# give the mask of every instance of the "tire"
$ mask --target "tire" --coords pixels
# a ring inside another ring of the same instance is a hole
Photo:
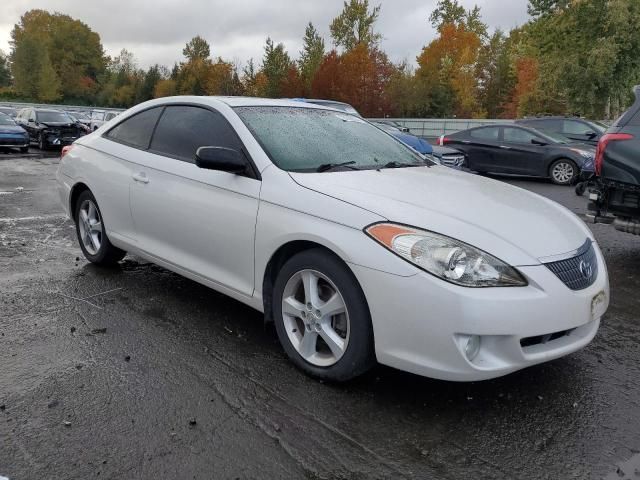
[[[41,132],[38,137],[38,147],[41,151],[45,151],[46,149],[46,144],[43,136]]]
[[[126,252],[112,245],[107,236],[103,219],[94,196],[89,190],[85,190],[79,196],[74,209],[74,218],[76,225],[76,232],[79,244],[85,257],[92,263],[104,266],[112,266],[116,264],[125,257]],[[91,232],[90,235],[85,235],[87,231]]]
[[[28,153],[29,147],[20,147],[20,152],[23,153]]]
[[[281,344],[289,359],[300,369],[312,377],[332,381],[348,381],[364,373],[375,364],[375,358],[372,323],[366,299],[353,273],[335,256],[321,249],[313,249],[298,253],[287,261],[278,273],[273,290],[273,311],[276,330]],[[314,280],[318,294],[312,302],[314,294],[308,295],[306,285],[314,285]],[[324,314],[322,308],[331,309],[334,313]]]
[[[553,183],[560,185],[571,185],[579,174],[578,166],[571,160],[565,159],[559,159],[554,161],[549,168],[549,176]]]
[[[586,183],[588,182],[581,182],[577,184],[575,188],[575,192],[577,196],[583,196],[584,193],[586,189]]]

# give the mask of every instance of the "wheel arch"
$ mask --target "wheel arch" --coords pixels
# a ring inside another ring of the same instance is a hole
[[[261,289],[265,323],[273,322],[272,301],[273,288],[277,275],[284,264],[295,255],[306,250],[318,249],[322,250],[338,259],[351,273],[355,279],[355,275],[346,262],[337,252],[327,246],[312,240],[292,240],[282,245],[272,254],[267,263],[262,278],[262,282]]]
[[[92,191],[87,184],[81,181],[75,183],[71,189],[69,197],[69,209],[70,217],[74,219],[76,203],[81,193],[85,191]]]

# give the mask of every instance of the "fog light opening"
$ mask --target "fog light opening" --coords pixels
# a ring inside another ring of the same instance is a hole
[[[473,361],[479,353],[480,349],[481,341],[480,336],[476,335],[472,335],[467,338],[464,348],[464,352],[466,357],[469,361]]]

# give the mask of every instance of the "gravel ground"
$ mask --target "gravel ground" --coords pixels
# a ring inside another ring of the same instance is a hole
[[[593,344],[576,354],[492,381],[464,384],[435,381],[380,366],[362,378],[345,385],[324,384],[304,376],[286,360],[272,328],[264,326],[260,314],[209,289],[132,256],[117,269],[103,270],[86,263],[77,246],[73,224],[62,215],[55,186],[56,157],[36,154],[27,157],[0,153],[0,474],[13,479],[135,479],[281,478],[592,479],[640,479],[640,357],[639,336],[640,238],[619,233],[606,226],[592,226],[606,257],[612,285],[611,307]],[[536,180],[504,180],[558,201],[583,216],[587,200],[575,196],[572,190]]]

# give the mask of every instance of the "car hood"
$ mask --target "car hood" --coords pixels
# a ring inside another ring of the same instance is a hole
[[[422,154],[430,154],[433,150],[431,145],[426,141],[415,136],[406,133],[398,132],[393,132],[392,135],[399,140],[417,151]]]
[[[455,238],[475,246],[515,266],[540,264],[547,257],[570,252],[580,247],[587,237],[593,238],[585,224],[573,213],[556,203],[531,192],[501,182],[438,166],[344,172],[330,172],[317,174],[291,173],[291,177],[302,186],[360,207],[395,222],[429,230]]]
[[[455,154],[459,155],[463,155],[463,154],[460,150],[456,150],[456,149],[444,146],[434,145],[433,147],[432,145],[433,154],[438,156],[445,155]]]
[[[16,125],[0,125],[0,133],[4,133],[5,134],[9,133],[16,134],[23,134],[27,132],[21,127]]]

